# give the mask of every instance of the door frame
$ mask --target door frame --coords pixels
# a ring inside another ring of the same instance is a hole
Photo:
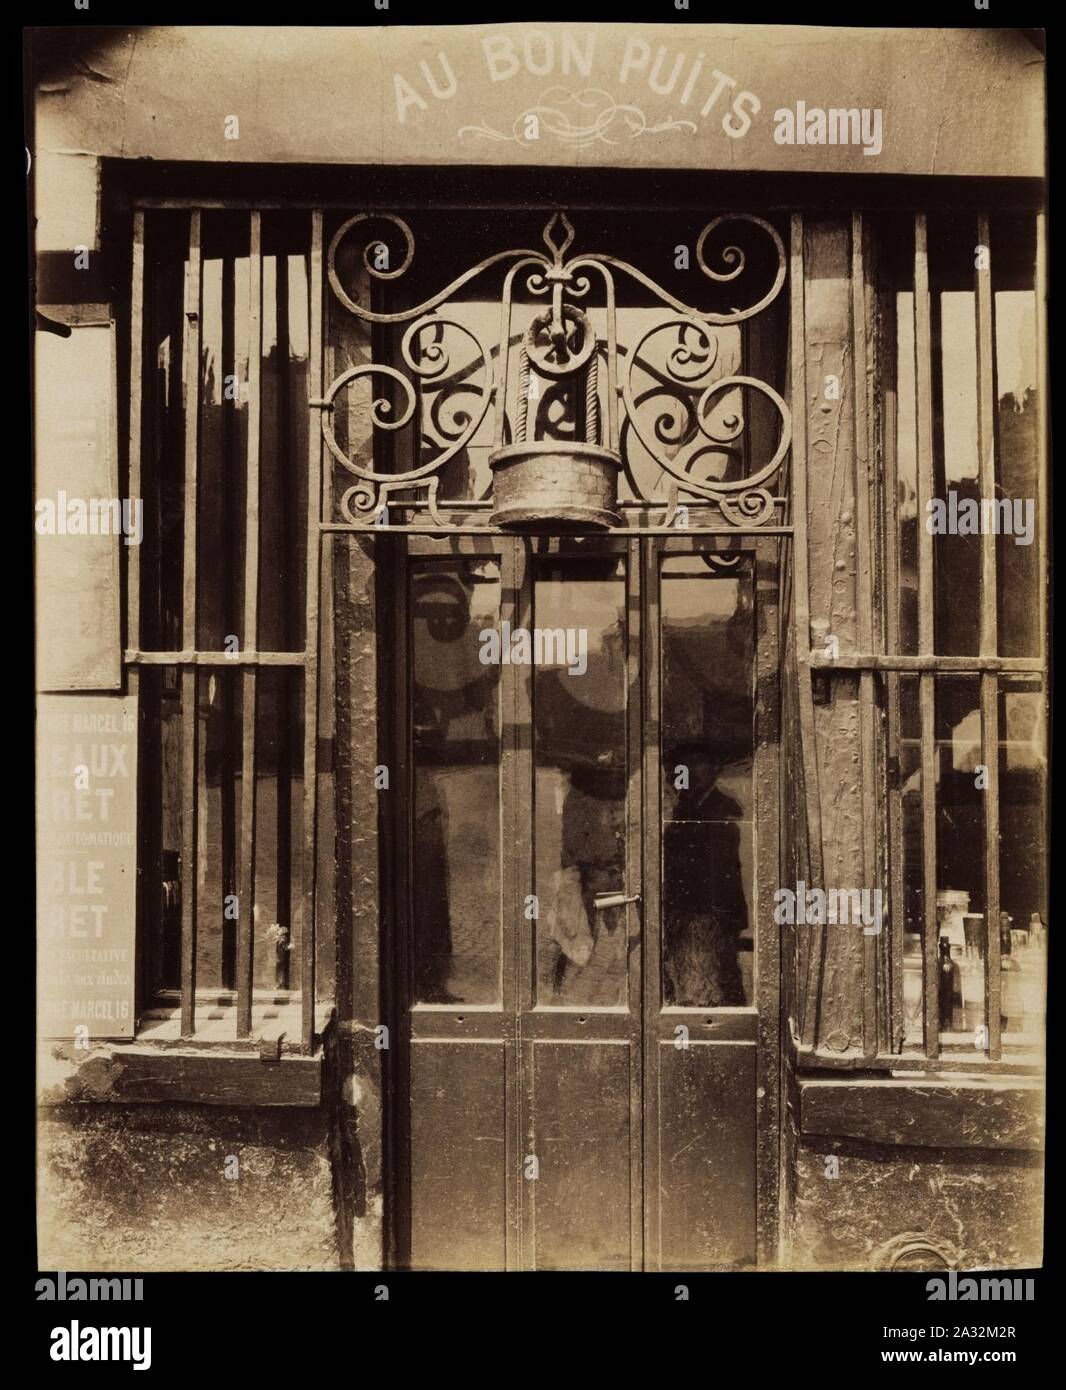
[[[782,540],[779,536],[679,534],[675,536],[604,537],[626,556],[627,634],[627,690],[638,694],[638,709],[627,708],[626,735],[630,774],[627,783],[627,893],[639,893],[640,938],[630,965],[630,1022],[634,1046],[630,1077],[631,1149],[631,1269],[659,1270],[659,1204],[644,1197],[659,1180],[657,1126],[659,1049],[678,1022],[701,1018],[699,1044],[742,1044],[756,1049],[755,1146],[757,1264],[764,1269],[778,1263],[781,1171],[781,941],[771,905],[780,880],[780,685],[779,614]],[[711,550],[752,555],[754,601],[753,913],[756,959],[754,1003],[741,1009],[660,1008],[661,903],[659,861],[661,839],[659,573],[661,556]],[[468,535],[446,537],[396,536],[378,551],[392,706],[393,793],[380,825],[391,842],[398,889],[393,910],[381,913],[383,994],[391,1044],[384,1059],[385,1161],[385,1266],[406,1269],[410,1245],[410,1043],[404,1015],[411,937],[411,723],[408,707],[410,617],[406,573],[409,556],[499,555],[501,571],[501,617],[516,627],[530,626],[533,582],[526,569],[540,536]],[[529,1117],[529,1097],[522,1094],[519,1050],[533,1047],[520,1028],[519,984],[536,978],[532,924],[514,935],[516,960],[508,970],[504,934],[501,959],[506,1114],[505,1148],[506,1270],[532,1269],[531,1252],[522,1249],[521,1232],[527,1228],[521,1163]],[[516,843],[521,791],[532,786],[533,754],[520,737],[532,713],[515,667],[502,667],[500,684],[501,844]],[[526,926],[522,911],[527,884],[515,857],[501,852],[501,910]],[[574,536],[551,536],[563,554],[572,553]],[[477,1017],[478,1006],[466,1006],[463,1018]],[[646,932],[647,922],[659,922],[658,932]],[[640,992],[631,992],[635,968]]]

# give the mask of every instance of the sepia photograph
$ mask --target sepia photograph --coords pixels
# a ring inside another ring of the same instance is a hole
[[[686,0],[558,20],[529,7],[426,18],[371,0],[348,22],[122,24],[87,1],[23,30],[31,317],[36,891],[36,1259],[42,1364],[111,1360],[155,1370],[191,1354],[152,1304],[163,1275],[225,1337],[220,1298],[305,1298],[393,1302],[484,1275],[494,1298],[694,1300],[788,1298],[811,1276],[881,1276],[859,1360],[1024,1361],[1016,1326],[1045,1262],[1045,1039],[1048,995],[1050,567],[1045,30],[1004,27],[980,4],[922,26],[872,12],[860,25],[710,11]]]

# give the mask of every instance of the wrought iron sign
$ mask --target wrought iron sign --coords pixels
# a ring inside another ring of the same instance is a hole
[[[525,529],[599,530],[622,526],[625,511],[633,512],[631,531],[672,526],[680,505],[709,509],[718,525],[745,531],[770,526],[785,506],[781,471],[791,443],[790,408],[769,381],[731,369],[722,336],[732,331],[735,358],[738,326],[761,315],[779,296],[786,277],[785,245],[771,223],[749,214],[726,214],[705,224],[694,245],[695,268],[722,292],[741,300],[754,243],[763,274],[750,301],[711,311],[684,303],[627,260],[595,251],[570,255],[577,232],[567,213],[555,212],[542,230],[545,249],[508,249],[484,257],[419,304],[389,312],[369,307],[373,284],[400,280],[412,265],[416,240],[409,224],[394,213],[360,213],[343,222],[329,243],[326,269],[337,312],[366,324],[403,331],[389,360],[356,360],[337,375],[315,407],[339,485],[332,490],[339,525],[376,527],[400,514],[401,526],[447,530],[464,517],[463,529]],[[474,488],[441,487],[450,463],[476,447],[488,459]],[[354,441],[334,426],[353,390],[367,393],[365,439]],[[502,282],[487,304],[479,282],[480,308],[499,315],[493,335],[469,311],[470,283],[502,269]],[[625,277],[643,307],[626,318],[629,341],[620,341],[619,277]],[[748,438],[748,392],[760,396],[774,426]],[[415,440],[382,459],[377,440],[411,430]],[[347,239],[362,236],[361,271]],[[345,286],[341,251],[350,268]]]

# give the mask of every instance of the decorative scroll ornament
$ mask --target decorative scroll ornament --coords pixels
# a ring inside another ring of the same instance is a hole
[[[459,139],[470,136],[500,143],[534,144],[544,132],[571,149],[584,149],[600,144],[611,146],[634,140],[641,136],[678,131],[696,132],[697,126],[692,120],[670,119],[651,125],[641,109],[632,103],[619,103],[603,89],[586,89],[576,93],[557,85],[544,92],[535,105],[526,108],[516,116],[508,133],[483,124],[460,127]]]
[[[668,526],[682,501],[716,505],[727,524],[749,530],[769,523],[779,501],[772,489],[792,441],[789,407],[773,387],[753,376],[721,371],[722,346],[716,328],[742,323],[765,310],[780,294],[787,268],[784,247],[772,224],[744,213],[716,217],[703,228],[694,247],[699,273],[722,288],[738,287],[749,261],[733,234],[720,246],[725,228],[763,238],[774,258],[768,288],[755,302],[709,311],[681,302],[627,261],[601,253],[568,256],[576,232],[568,216],[560,211],[543,228],[543,250],[515,248],[485,257],[414,308],[391,313],[373,312],[346,289],[338,267],[338,251],[356,227],[384,226],[390,242],[367,240],[361,262],[368,278],[385,282],[404,276],[415,256],[415,237],[406,222],[390,213],[359,213],[341,225],[328,247],[327,274],[333,293],[344,308],[367,324],[406,325],[395,361],[357,363],[337,376],[316,406],[327,449],[342,472],[356,479],[337,497],[341,517],[352,526],[380,524],[388,504],[427,511],[434,525],[447,526],[439,505],[442,469],[473,443],[494,404],[492,524],[509,528],[554,527],[596,529],[618,525],[617,484],[624,467],[638,506],[665,505]],[[506,268],[500,298],[500,336],[492,346],[446,307],[468,283],[498,266]],[[618,342],[616,277],[626,275],[668,308],[629,346]],[[381,471],[373,467],[373,435],[413,428],[423,459],[407,470]],[[339,405],[363,378],[381,384],[368,406],[353,412],[371,438],[343,447],[334,425]],[[744,401],[759,396],[778,420],[775,442],[766,457],[751,457]],[[637,480],[634,451],[667,482],[667,498],[646,496]],[[515,302],[516,281],[543,309]],[[591,291],[602,286],[602,308],[593,308]],[[707,262],[708,245],[719,246],[712,265]]]

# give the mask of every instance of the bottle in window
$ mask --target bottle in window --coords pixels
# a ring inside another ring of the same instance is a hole
[[[945,936],[941,936],[939,944],[939,1027],[941,1032],[961,1032],[964,1026],[962,984],[961,973],[957,962],[952,959],[950,940]]]

